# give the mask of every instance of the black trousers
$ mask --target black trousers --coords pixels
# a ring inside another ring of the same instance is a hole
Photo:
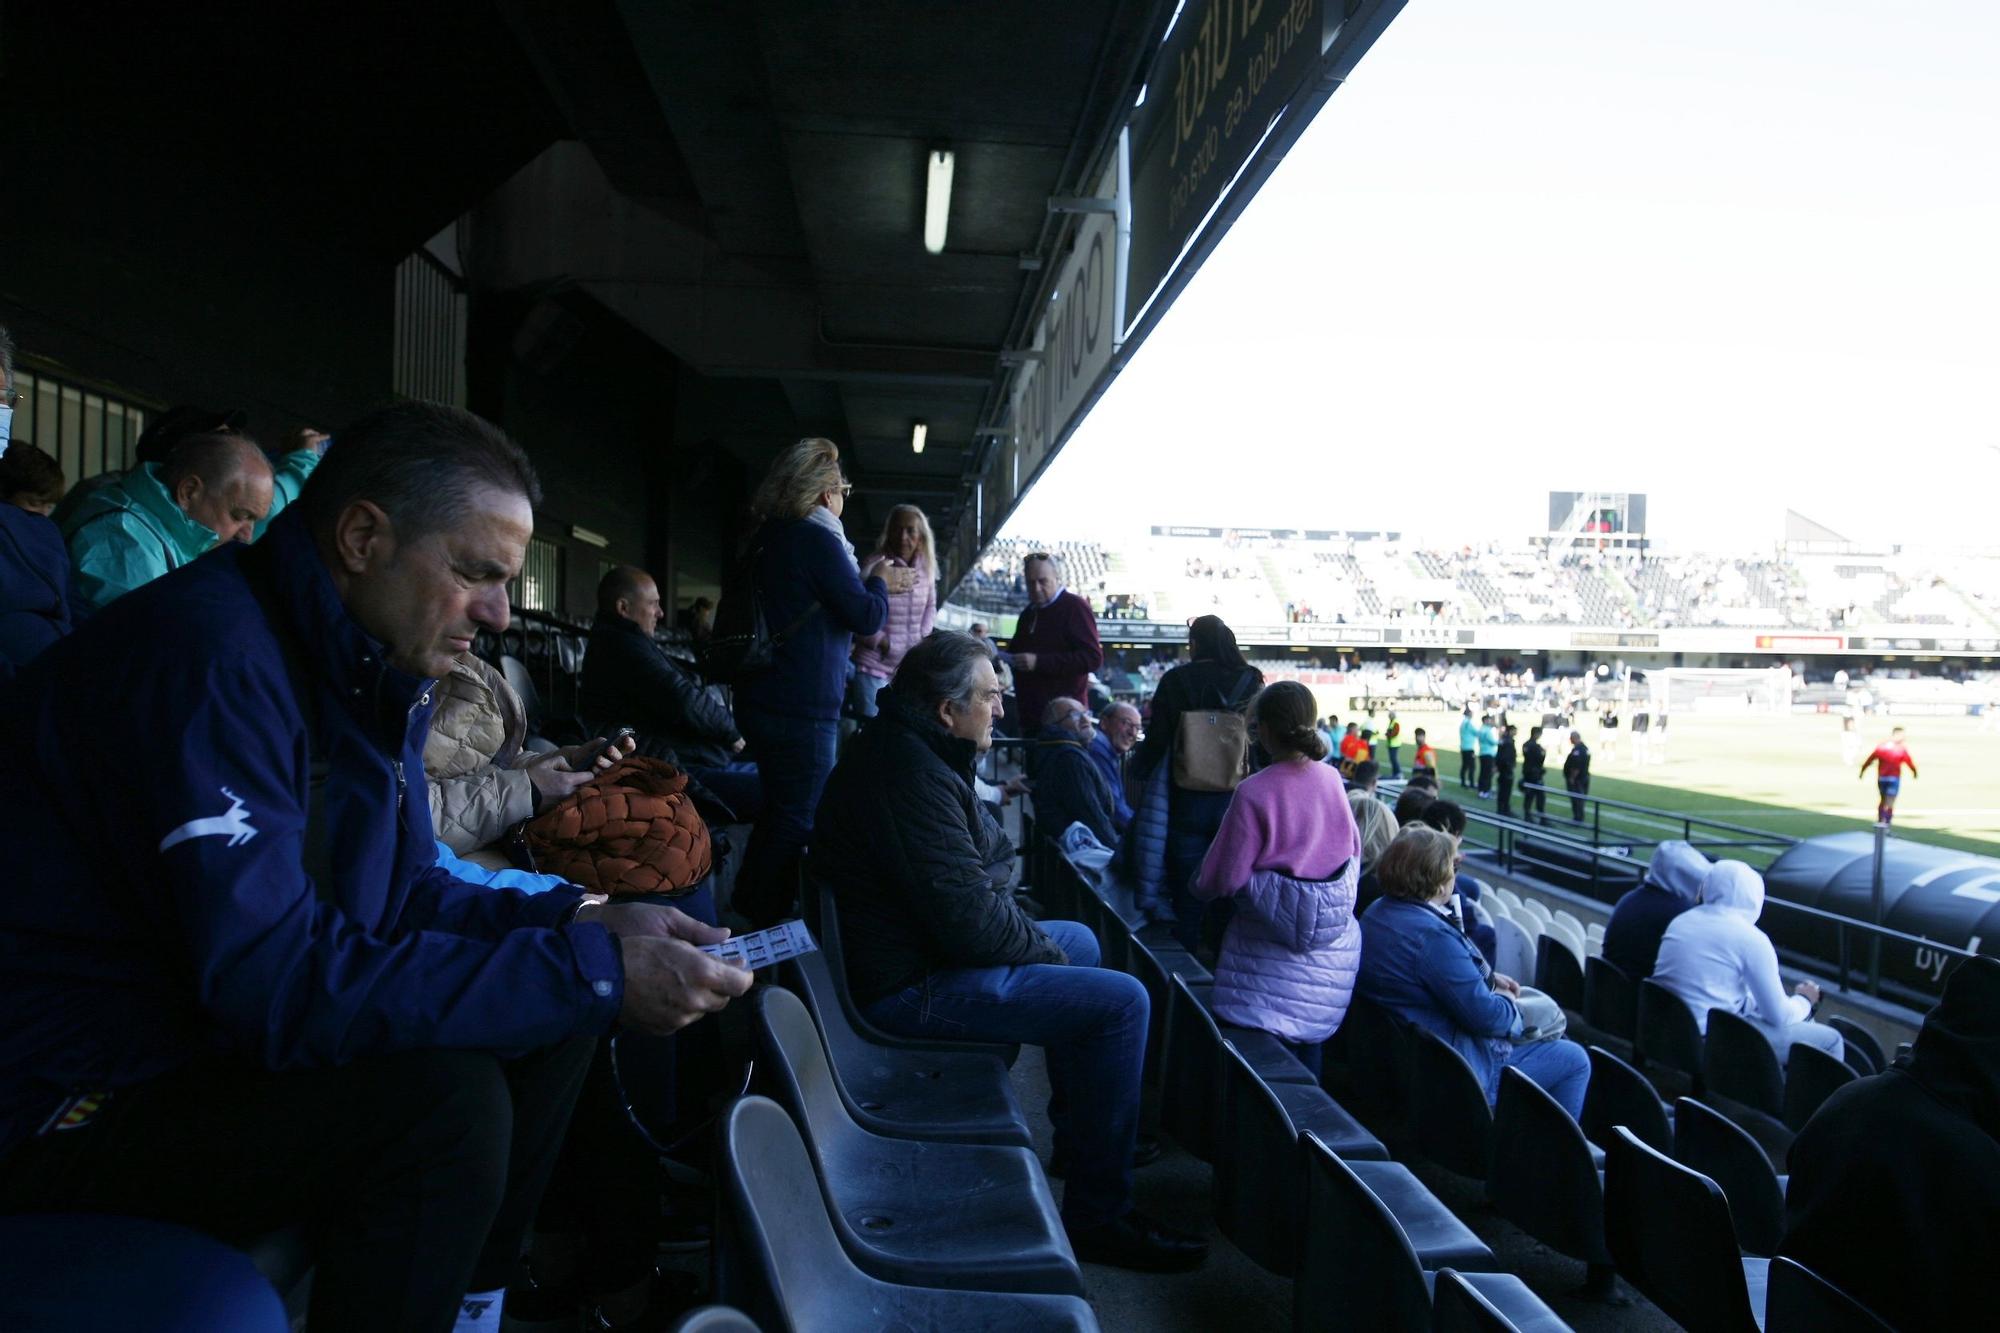
[[[1538,815],[1546,822],[1546,792],[1538,789],[1541,782],[1541,778],[1531,779],[1535,787],[1524,787],[1522,794],[1523,817],[1532,822]]]
[[[1476,752],[1472,750],[1460,750],[1461,763],[1459,777],[1459,782],[1462,787],[1472,787],[1476,761]]]
[[[1483,755],[1478,759],[1478,776],[1477,789],[1481,792],[1488,792],[1492,790],[1495,765],[1495,757]]]
[[[316,1264],[309,1321],[314,1333],[450,1330],[464,1293],[505,1287],[515,1272],[526,1231],[555,1159],[596,1042],[581,1036],[510,1061],[466,1051],[422,1051],[365,1059],[343,1067],[275,1073],[234,1064],[193,1066],[120,1092],[87,1125],[33,1139],[0,1162],[0,1212],[104,1212],[175,1222],[241,1246],[282,1227],[305,1222],[311,1230]]]
[[[1588,790],[1587,782],[1581,785],[1573,783],[1566,783],[1571,794],[1571,802],[1574,820],[1579,823],[1585,820],[1586,803],[1582,798]]]
[[[1510,769],[1498,769],[1496,773],[1497,813],[1504,817],[1511,815],[1511,798],[1514,785],[1514,771]]]

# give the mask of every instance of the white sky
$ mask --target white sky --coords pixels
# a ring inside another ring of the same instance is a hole
[[[1787,506],[1859,540],[2000,542],[2000,6],[1978,0],[1410,0],[1067,445],[1005,530],[1048,538],[1126,536],[1152,523],[1399,529],[1443,542],[1523,536],[1544,522],[1548,489],[1646,490],[1653,534],[1675,548],[1751,549],[1777,541]]]

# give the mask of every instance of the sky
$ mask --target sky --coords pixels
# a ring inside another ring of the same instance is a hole
[[[1668,549],[1769,550],[1790,507],[1856,541],[2000,545],[2000,36],[2000,6],[1968,0],[1515,0],[1411,0],[1314,122],[1010,519],[1006,535],[1117,540],[1155,523],[1397,530],[1441,543],[1524,537],[1546,524],[1547,491],[1597,488],[1648,492],[1653,536]]]

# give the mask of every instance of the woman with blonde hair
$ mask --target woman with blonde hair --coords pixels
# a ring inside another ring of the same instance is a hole
[[[755,494],[751,507],[758,524],[745,551],[758,608],[775,643],[771,668],[736,684],[735,719],[759,768],[766,803],[749,840],[734,897],[735,908],[758,925],[775,923],[790,912],[795,895],[798,859],[810,833],[813,813],[836,758],[838,722],[854,635],[878,634],[887,619],[890,593],[910,588],[911,571],[891,569],[864,578],[840,521],[851,486],[841,473],[839,449],[829,440],[808,437],[787,448],[771,466]]]
[[[1361,865],[1364,874],[1372,867],[1398,834],[1400,825],[1393,811],[1371,792],[1356,788],[1348,791],[1348,799],[1359,833]]]
[[[1297,681],[1280,681],[1263,688],[1250,707],[1256,736],[1272,762],[1239,783],[1190,888],[1196,900],[1230,899],[1234,906],[1220,949],[1211,1008],[1223,1021],[1272,1033],[1317,1073],[1322,1043],[1336,1031],[1346,1011],[1360,961],[1361,931],[1353,915],[1360,843],[1339,774],[1322,761],[1328,752],[1315,727],[1313,694]]]
[[[873,636],[857,637],[854,654],[855,673],[849,685],[849,705],[856,716],[865,719],[876,715],[876,695],[890,682],[905,653],[932,632],[937,608],[936,584],[937,573],[931,528],[923,511],[915,505],[899,504],[890,509],[875,552],[860,566],[863,578],[888,570],[908,570],[914,582],[902,592],[890,591],[888,618],[882,630]]]

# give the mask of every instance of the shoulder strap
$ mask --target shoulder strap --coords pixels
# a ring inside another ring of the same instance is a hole
[[[239,559],[239,566],[279,645],[291,686],[307,724],[309,767],[307,822],[304,841],[303,868],[313,881],[318,896],[324,901],[332,895],[333,885],[330,824],[327,815],[326,790],[331,763],[314,751],[322,729],[323,710],[300,635],[285,614],[279,597],[273,552],[267,546],[251,545]]]

